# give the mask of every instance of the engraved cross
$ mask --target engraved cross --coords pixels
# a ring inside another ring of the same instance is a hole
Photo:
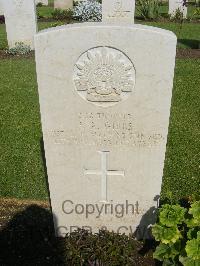
[[[109,153],[109,151],[99,151],[99,152],[101,155],[101,170],[91,170],[85,169],[84,172],[85,175],[100,175],[101,177],[101,202],[107,202],[107,177],[110,176],[125,176],[125,172],[121,170],[108,170],[107,167],[107,156]]]

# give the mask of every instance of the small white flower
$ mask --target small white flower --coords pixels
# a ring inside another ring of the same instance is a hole
[[[86,0],[88,1],[83,1],[79,2],[75,8],[74,7],[73,15],[75,18],[81,21],[101,21],[102,17],[102,5],[98,2],[94,0]]]

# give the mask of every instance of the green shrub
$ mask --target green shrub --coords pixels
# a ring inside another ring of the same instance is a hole
[[[179,22],[183,21],[183,13],[179,8],[177,9],[176,9],[175,13],[172,15],[170,15],[170,19],[173,21]]]
[[[6,51],[7,54],[14,55],[26,55],[30,53],[31,52],[31,48],[30,46],[25,44],[22,42],[17,42],[16,44],[15,42],[15,47],[11,48]]]
[[[152,231],[153,235],[157,241],[161,242],[157,247],[154,253],[154,258],[160,261],[163,261],[163,265],[178,265],[191,266],[200,266],[200,201],[197,201],[192,204],[189,210],[185,208],[178,205],[171,205],[167,204],[163,205],[159,212],[159,222],[153,226]]]
[[[153,20],[154,19],[158,19],[159,17],[160,6],[160,2],[157,0],[139,0],[138,3],[138,10],[139,14],[142,18],[146,20],[149,19]]]
[[[43,5],[43,3],[39,2],[37,5],[37,7],[42,7]]]
[[[200,19],[200,7],[198,7],[194,10],[193,15],[193,16],[199,19]]]
[[[199,0],[195,0],[195,5],[196,7],[200,7],[200,1]]]
[[[51,13],[53,18],[53,19],[58,20],[64,20],[71,19],[73,14],[73,11],[70,9],[63,10],[61,9],[56,9]]]
[[[64,247],[65,252],[64,256],[67,263],[67,265],[110,265],[114,266],[125,265],[133,265],[133,254],[135,251],[135,243],[134,239],[125,235],[120,235],[115,233],[102,230],[97,234],[93,234],[85,230],[78,230],[67,235],[64,242]]]

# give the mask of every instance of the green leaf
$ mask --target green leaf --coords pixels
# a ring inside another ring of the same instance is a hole
[[[165,259],[162,265],[163,266],[178,266],[178,263],[176,263],[173,261],[169,259],[166,260]]]
[[[198,226],[199,224],[198,220],[193,219],[195,218],[190,219],[192,218],[188,219],[185,220],[185,221],[188,227],[191,228]]]
[[[159,261],[164,261],[166,259],[175,259],[175,257],[179,255],[181,247],[181,244],[179,240],[177,243],[169,245],[170,244],[164,244],[162,243],[158,246],[157,247],[153,255],[154,259],[161,260]]]
[[[192,204],[190,209],[189,210],[189,214],[192,214],[194,219],[194,223],[199,226],[200,226],[200,201],[198,201]]]
[[[186,242],[186,246],[185,249],[188,257],[192,258],[194,260],[200,260],[200,241],[199,232],[198,235],[197,239],[193,239]]]
[[[183,265],[184,266],[200,266],[200,260],[194,260],[191,258],[185,257],[181,257],[180,255],[179,260]]]
[[[182,238],[182,236],[180,232],[176,226],[174,227],[168,227],[157,224],[152,227],[152,231],[153,235],[157,241],[160,241],[165,244],[171,243],[175,243],[178,239]]]
[[[192,229],[191,227],[187,233],[187,238],[190,240],[194,238],[197,238],[197,235],[199,232],[198,233],[199,229],[198,227],[193,227]]]
[[[160,223],[169,227],[172,227],[182,223],[184,221],[184,217],[186,212],[186,209],[177,205],[172,205],[166,204],[160,209],[160,213],[159,217]]]

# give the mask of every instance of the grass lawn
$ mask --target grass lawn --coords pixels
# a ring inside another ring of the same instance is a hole
[[[0,115],[0,174],[1,180],[0,197],[16,197],[21,198],[44,199],[48,198],[45,174],[42,157],[42,151],[41,142],[42,136],[40,122],[39,107],[34,58],[18,58],[0,60],[0,94],[1,98]],[[199,92],[200,88],[200,60],[189,59],[187,60],[179,59],[176,63],[176,71],[171,114],[167,154],[164,172],[164,179],[162,191],[163,197],[167,196],[171,191],[175,200],[194,193],[198,194],[200,189],[199,171],[200,159],[199,153],[200,141],[200,126],[199,122],[200,112]]]
[[[0,24],[0,50],[5,49],[7,46],[7,42],[6,29],[4,24]]]
[[[200,60],[187,59],[189,60],[180,59],[176,61],[176,66],[174,84],[171,112],[169,132],[163,182],[162,193],[163,198],[169,196],[169,192],[173,194],[174,199],[179,199],[185,196],[195,195],[199,195],[200,187],[200,124],[199,120],[200,116],[200,102],[199,98],[200,92]]]
[[[140,23],[144,24],[165,29],[169,30],[175,33],[178,39],[178,47],[181,48],[187,48],[198,49],[198,47],[200,40],[200,23],[192,23],[184,22],[181,29],[181,25],[179,23],[175,23],[169,22],[168,23],[164,22],[142,22]]]
[[[194,49],[198,48],[198,45],[200,41],[200,23],[194,23],[184,22],[184,23],[181,30],[180,26],[181,27],[179,23],[169,22],[152,22],[136,21],[136,23],[137,23],[154,26],[173,31],[177,36],[178,38],[178,47],[181,48],[190,48]],[[6,49],[7,45],[6,33],[5,26],[4,24],[0,24],[0,49]],[[38,30],[46,29],[47,28],[51,27],[54,22],[39,22],[38,25]]]
[[[51,14],[54,9],[53,6],[44,6],[40,7],[37,7],[37,13],[39,16],[51,18],[52,16],[52,14]]]
[[[35,64],[33,59],[9,59],[7,60],[0,60],[0,96],[1,100],[0,111],[0,151],[0,175],[1,179],[0,196],[4,196],[26,198],[45,198],[46,196],[45,176],[41,156],[40,142],[42,137],[40,126],[39,106],[38,99],[35,68]]]

